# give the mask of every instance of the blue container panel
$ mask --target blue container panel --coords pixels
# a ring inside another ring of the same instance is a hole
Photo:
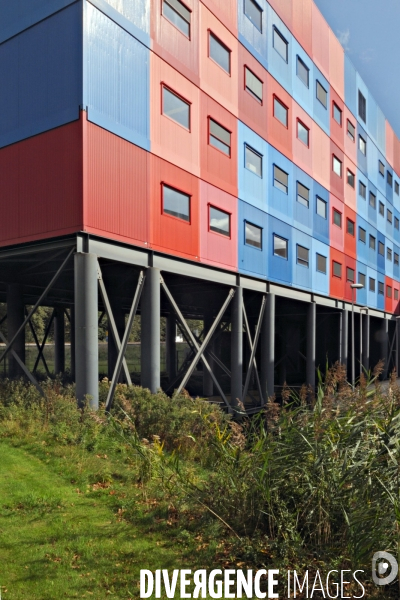
[[[150,0],[135,0],[133,3],[132,0],[90,0],[91,5],[92,4],[116,23],[147,46],[150,47]]]
[[[385,235],[386,231],[386,215],[387,205],[385,197],[378,190],[377,197],[377,229],[381,234]],[[382,216],[379,211],[380,202],[383,203],[384,207],[384,213]]]
[[[368,194],[368,180],[366,176],[357,168],[357,180],[356,184],[357,204],[357,214],[361,216],[368,221],[368,201],[369,203]],[[366,189],[366,198],[363,198],[360,194],[360,182],[363,183]]]
[[[329,276],[330,254],[330,246],[314,238],[312,240],[312,258],[311,262],[312,278],[312,291],[321,294],[329,295]],[[327,258],[326,265],[327,272],[323,273],[317,270],[317,253]]]
[[[393,266],[394,263],[393,260],[394,259],[393,252],[394,251],[393,242],[386,238],[385,257],[385,273],[388,277],[393,278],[394,273]],[[392,259],[387,258],[387,251],[389,248],[392,252]]]
[[[267,207],[267,212],[279,219],[291,225],[293,224],[293,206],[294,188],[293,163],[271,146],[270,145],[268,151],[270,158],[268,169],[268,184]],[[288,195],[274,186],[273,168],[275,164],[277,166],[288,174]]]
[[[368,184],[367,192],[368,214],[368,222],[374,226],[376,228],[377,224],[378,204],[377,196],[378,192],[376,187],[369,181]],[[376,198],[376,207],[374,208],[371,206],[370,201],[370,193],[374,194]]]
[[[14,36],[62,9],[76,1],[77,0],[0,0],[0,43]]]
[[[289,30],[271,7],[268,5],[268,37],[268,69],[270,73],[291,96],[292,94],[292,59],[291,48],[293,37]],[[274,34],[273,34],[275,27],[288,43],[288,57],[287,62],[285,61],[273,46]]]
[[[366,283],[367,289],[367,305],[372,308],[377,308],[378,304],[378,275],[376,270],[368,266],[367,269],[367,279]],[[375,282],[375,291],[370,291],[370,279],[373,279]]]
[[[375,144],[377,144],[378,117],[378,107],[376,102],[370,92],[369,93],[366,99],[367,103],[367,130],[368,134],[372,139]]]
[[[356,230],[357,240],[356,244],[357,252],[357,256],[358,260],[363,261],[361,262],[367,263],[368,259],[368,246],[369,242],[368,233],[368,225],[367,221],[358,215],[357,216],[357,232]],[[366,231],[366,237],[365,242],[360,240],[360,227]]]
[[[386,153],[386,126],[385,117],[378,105],[377,110],[377,145],[381,153],[385,155]]]
[[[380,155],[376,146],[368,136],[367,147],[367,160],[368,178],[379,190],[383,192],[384,179],[379,173],[379,166],[378,162]]]
[[[355,117],[357,114],[357,93],[356,74],[356,70],[347,55],[346,52],[344,57],[345,63],[345,103],[348,108],[352,113]]]
[[[357,147],[357,165],[361,172],[368,178],[368,164],[367,159],[369,155],[370,149],[368,143],[368,137],[366,132],[357,122],[357,141],[356,139]],[[360,151],[359,142],[359,138],[360,136],[364,139],[367,144],[367,157]]]
[[[381,310],[384,310],[385,306],[385,295],[386,291],[385,280],[385,275],[378,270],[377,277],[377,308]],[[383,294],[379,292],[379,283],[383,283]]]
[[[266,247],[268,263],[268,279],[280,283],[287,285],[292,285],[292,274],[293,254],[295,251],[292,233],[292,227],[286,223],[269,215],[268,216],[268,235]],[[273,238],[274,234],[288,241],[288,255],[287,259],[273,255]]]
[[[316,122],[325,132],[330,137],[330,108],[331,104],[330,95],[330,87],[328,82],[322,74],[314,64],[313,100],[313,117]],[[316,92],[317,90],[317,79],[327,92],[327,108],[318,100]]]
[[[314,191],[313,198],[313,205],[312,209],[313,217],[313,237],[322,242],[329,245],[329,217],[330,213],[329,200],[329,192],[322,186],[318,183],[314,181],[313,187]],[[327,203],[326,208],[326,219],[317,214],[317,197],[319,197]]]
[[[294,177],[293,194],[293,220],[294,226],[312,236],[313,226],[313,199],[314,195],[313,188],[313,179],[300,169],[294,165],[293,170]],[[297,186],[297,182],[309,189],[309,203],[308,207],[298,201]]]
[[[359,274],[364,274],[366,283],[366,288],[363,288],[356,291],[356,300],[358,304],[366,305],[368,300],[368,284],[367,269],[367,265],[361,261],[357,261],[356,266],[356,278],[357,284],[360,280]]]
[[[377,185],[378,189],[381,193],[382,194],[386,196],[386,183],[387,179],[386,174],[386,169],[387,165],[386,160],[384,155],[379,152],[378,148],[376,148],[377,160],[377,167],[378,171],[377,176]],[[382,162],[384,166],[384,175],[381,175],[379,171],[379,163],[378,161]]]
[[[239,120],[238,131],[238,180],[239,198],[263,210],[267,210],[267,189],[268,167],[270,161],[268,159],[268,143],[240,121]],[[245,145],[257,152],[262,158],[262,177],[245,167]]]
[[[386,192],[385,194],[388,201],[393,205],[394,199],[394,190],[393,192],[394,184],[394,174],[393,170],[390,166],[389,163],[386,163],[386,170],[385,174],[386,186]],[[387,175],[388,171],[391,174],[392,178],[392,184],[391,186],[388,182]]]
[[[313,118],[313,96],[315,91],[314,88],[314,64],[305,51],[304,51],[295,38],[293,38],[291,50],[292,52],[292,78],[293,98],[310,117]],[[297,57],[299,57],[309,69],[309,77],[308,88],[297,75]]]
[[[377,268],[378,238],[377,229],[369,224],[367,231],[367,255],[368,259],[367,262],[368,266],[376,270]],[[370,234],[375,238],[375,249],[370,247]]]
[[[88,108],[88,120],[145,149],[150,151],[149,105],[150,107],[149,76],[150,50],[106,16],[87,2],[85,13],[84,101]]]
[[[396,265],[394,261],[394,255],[393,256],[393,277],[398,281],[400,281],[400,264]],[[394,254],[400,255],[400,246],[395,244],[393,244],[393,250]]]
[[[393,195],[393,203],[395,207],[399,212],[400,210],[400,195],[398,194],[394,191]],[[395,190],[395,182],[399,183],[399,187],[400,186],[400,182],[395,173],[394,171],[393,185],[393,189]]]
[[[270,249],[268,235],[268,217],[266,213],[240,200],[239,199],[238,224],[238,246],[239,258],[238,263],[240,272],[247,273],[254,276],[267,278],[267,251]],[[245,243],[245,223],[247,222],[261,228],[262,228],[262,248],[260,249]]]
[[[394,242],[400,245],[400,232],[399,228],[393,227],[393,236]],[[395,224],[396,218],[400,224],[400,213],[395,207],[393,213],[393,219]]]
[[[368,131],[369,124],[368,121],[368,106],[369,92],[367,87],[360,75],[359,72],[356,72],[356,95],[357,109],[356,116],[358,121],[360,125]],[[367,114],[366,116],[367,120],[366,124],[359,115],[359,104],[358,106],[359,98],[359,91],[361,92],[366,100],[367,106]]]
[[[293,249],[292,257],[293,263],[293,268],[292,283],[295,287],[311,291],[312,287],[312,255],[313,251],[312,246],[312,237],[295,228],[292,229]],[[308,267],[298,263],[297,258],[297,247],[300,246],[309,250],[309,262]]]
[[[377,237],[377,271],[384,274],[385,272],[385,267],[386,245],[386,240],[384,234],[381,233],[378,228]],[[384,245],[384,255],[379,254],[379,242],[383,243]]]
[[[254,57],[268,70],[268,38],[267,34],[268,28],[268,24],[267,20],[268,16],[268,6],[265,0],[257,0],[257,4],[262,10],[262,30],[260,31],[250,20],[244,13],[244,2],[238,0],[238,36],[239,40]]]

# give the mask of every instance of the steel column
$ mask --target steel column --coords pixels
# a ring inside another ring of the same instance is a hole
[[[24,364],[25,362],[25,329],[21,327],[25,319],[23,294],[21,286],[16,284],[10,284],[7,288],[7,320],[8,342],[15,338],[13,349],[15,353]],[[14,355],[10,354],[8,362],[8,374],[10,378],[22,377],[24,373]],[[15,337],[15,334],[19,331],[18,335]]]
[[[76,381],[75,354],[76,349],[75,340],[75,307],[71,305],[70,310],[70,370],[72,381]]]
[[[370,355],[370,318],[369,314],[362,315],[361,312],[362,326],[362,366],[365,370],[369,371]]]
[[[56,307],[55,311],[54,326],[54,372],[57,376],[57,374],[64,373],[65,369],[65,332],[64,309],[60,307]]]
[[[263,320],[261,336],[261,385],[263,396],[265,399],[274,395],[274,373],[275,351],[275,294],[268,293],[266,300],[266,307]]]
[[[176,344],[176,319],[174,313],[169,313],[166,318],[166,342],[165,346],[166,358],[166,369],[168,376],[169,383],[176,377],[177,367]]]
[[[348,309],[343,309],[340,314],[340,322],[341,326],[340,337],[340,346],[341,344],[340,353],[341,357],[340,362],[345,367],[346,377],[348,376],[348,320],[349,322],[348,315]]]
[[[146,388],[150,389],[151,393],[156,393],[160,387],[160,270],[151,266],[146,272],[146,279],[144,285],[141,304],[141,385]]]
[[[232,301],[231,310],[231,407],[235,409],[238,405],[238,401],[242,402],[243,367],[243,287],[237,287]]]
[[[91,408],[98,409],[98,285],[97,255],[88,253],[76,253],[74,257],[75,335],[75,342],[76,392],[78,403],[81,407],[87,396]]]
[[[203,367],[203,394],[205,397],[209,397],[213,396],[214,392],[213,380],[208,370]],[[213,316],[211,312],[207,311],[204,315],[204,335],[207,335],[213,324],[214,320]],[[207,353],[207,358],[210,368],[214,373],[214,361],[212,357]],[[212,337],[208,345],[208,350],[214,353],[214,341]]]
[[[389,330],[389,322],[385,317],[381,323],[381,334],[380,338],[381,344],[380,358],[384,360],[384,369],[382,375],[383,379],[387,379],[388,375],[389,361],[388,351],[389,337],[388,338]]]
[[[306,368],[306,381],[307,385],[312,387],[313,391],[315,389],[316,349],[316,302],[311,302],[307,308],[307,335]]]

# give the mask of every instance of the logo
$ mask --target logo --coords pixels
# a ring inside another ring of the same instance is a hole
[[[372,561],[372,577],[375,584],[381,586],[390,584],[394,581],[398,573],[398,564],[393,555],[384,551],[381,551],[374,554]]]

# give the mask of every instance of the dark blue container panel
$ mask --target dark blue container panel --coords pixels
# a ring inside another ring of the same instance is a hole
[[[268,69],[270,73],[291,96],[292,94],[292,63],[291,46],[293,38],[290,32],[272,8],[268,5],[268,63]],[[278,30],[288,44],[287,61],[280,55],[274,45],[274,29]]]
[[[150,47],[150,0],[90,0],[91,5],[92,4],[116,23],[147,46]]]
[[[367,269],[367,279],[366,283],[367,289],[367,305],[373,308],[377,308],[378,304],[378,274],[376,270],[368,266]],[[375,289],[373,292],[370,288],[370,279],[373,279],[375,283]]]
[[[377,189],[369,180],[368,185],[367,192],[368,214],[368,222],[376,228],[377,226],[377,216],[378,210]],[[375,208],[371,205],[370,200],[370,196],[371,192],[376,198],[376,204]]]
[[[383,243],[384,245],[384,255],[379,254],[378,250],[377,257],[377,268],[378,272],[385,274],[385,267],[386,245],[386,240],[384,234],[382,234],[378,229],[377,236],[377,251],[379,248],[379,242]]]
[[[238,180],[239,198],[263,210],[267,210],[267,193],[268,167],[269,161],[268,150],[269,146],[267,142],[240,121],[238,123]],[[262,157],[262,172],[261,177],[247,168],[245,158],[246,150],[246,146],[255,151]]]
[[[269,249],[268,240],[268,217],[266,213],[240,200],[238,202],[239,207],[238,218],[238,259],[239,271],[245,273],[255,276],[265,278],[267,277],[267,254]],[[245,232],[245,228],[246,222],[262,229],[262,248],[260,249],[246,243]]]
[[[363,288],[356,291],[356,299],[357,303],[363,305],[367,305],[368,299],[368,284],[367,265],[364,263],[358,260],[356,264],[356,281],[359,282],[359,274],[363,274],[365,277],[366,285],[367,286]]]
[[[312,256],[313,252],[311,236],[304,233],[293,227],[292,230],[293,247],[292,258],[293,263],[292,274],[292,285],[298,288],[311,291],[312,287]],[[301,264],[297,261],[297,250],[298,246],[308,249],[309,253],[309,262],[308,266]]]
[[[268,215],[268,236],[266,241],[266,245],[268,265],[268,279],[286,285],[292,285],[292,273],[293,255],[295,251],[292,234],[293,228],[289,225],[278,219]],[[273,244],[274,234],[282,238],[287,241],[288,253],[287,259],[280,256],[273,255]]]
[[[329,295],[329,277],[330,255],[330,248],[328,244],[325,244],[318,240],[312,238],[312,254],[311,258],[312,280],[312,291],[320,294]],[[317,270],[317,253],[326,258],[327,272],[325,273]]]
[[[43,20],[76,1],[74,0],[0,0],[0,43],[14,36],[37,23]]]
[[[309,84],[313,86],[313,115],[314,119],[319,126],[323,129],[328,136],[330,136],[330,86],[328,82],[319,70],[314,65],[314,81]],[[317,80],[327,92],[327,107],[324,106],[317,97]]]
[[[385,287],[385,274],[378,271],[377,276],[377,286],[378,290],[377,297],[377,308],[381,310],[384,310],[385,306],[385,295],[386,291]],[[383,283],[383,293],[379,293],[379,283]]]
[[[0,45],[0,71],[1,75],[0,96],[0,147],[2,147],[72,121],[79,118],[79,108],[82,103],[82,46],[81,7],[78,3],[70,6]]]
[[[369,242],[368,235],[368,225],[367,221],[358,215],[357,216],[357,229],[356,233],[357,239],[356,243],[357,253],[357,259],[367,264],[368,260],[368,246]],[[360,228],[364,229],[366,233],[366,237],[365,242],[360,240]]]
[[[356,70],[345,52],[345,103],[348,108],[352,113],[355,117],[357,114],[357,93],[356,74]]]
[[[298,167],[294,165],[293,170],[294,179],[293,192],[293,220],[294,226],[307,234],[312,235],[313,227],[313,198],[314,194],[313,187],[313,179]],[[309,203],[308,207],[302,202],[302,198],[298,202],[297,183],[299,183],[304,186],[309,190]]]
[[[88,108],[88,120],[145,149],[150,150],[149,108],[150,104],[149,77],[150,52],[148,48],[87,2],[85,9],[84,58],[84,102]]]
[[[269,146],[268,152],[270,157],[268,167],[268,184],[267,207],[267,212],[279,219],[291,225],[293,224],[293,205],[294,187],[295,185],[293,171],[294,166],[292,162],[271,146]],[[287,194],[274,184],[274,164],[288,175],[288,192]]]
[[[368,137],[366,131],[357,123],[357,141],[356,139],[357,147],[357,165],[361,172],[368,178],[368,166],[369,164],[367,160],[370,151],[368,141]],[[360,135],[367,144],[367,157],[362,153],[360,149],[359,139]]]
[[[357,168],[357,180],[356,184],[357,204],[357,214],[361,216],[368,221],[368,192],[367,194],[368,186],[368,180],[366,176]],[[360,195],[360,182],[365,186],[366,190],[366,196],[365,198]]]
[[[314,181],[313,187],[314,191],[312,200],[313,226],[313,237],[322,242],[329,245],[329,217],[330,213],[329,200],[329,192],[322,186],[318,183]],[[317,213],[317,196],[326,202],[326,218],[325,218]]]
[[[240,0],[237,2],[238,8],[238,36],[239,40],[254,57],[268,70],[268,41],[267,30],[268,26],[267,19],[268,15],[267,4],[265,0],[257,0],[257,3],[262,10],[262,26],[261,31],[255,26],[245,14],[244,9],[244,2]]]
[[[314,64],[307,54],[302,48],[293,36],[291,49],[292,55],[292,80],[293,98],[310,117],[313,118],[313,96],[315,91],[313,83],[314,81]],[[297,76],[297,70],[298,56],[309,69],[309,77],[308,86]]]

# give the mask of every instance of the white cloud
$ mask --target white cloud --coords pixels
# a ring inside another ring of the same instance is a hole
[[[375,58],[375,54],[373,49],[369,48],[362,51],[359,55],[361,61],[365,63],[371,63]]]
[[[349,50],[350,30],[349,29],[342,31],[338,30],[337,33],[337,38],[338,36],[339,41],[345,50],[347,51]]]

